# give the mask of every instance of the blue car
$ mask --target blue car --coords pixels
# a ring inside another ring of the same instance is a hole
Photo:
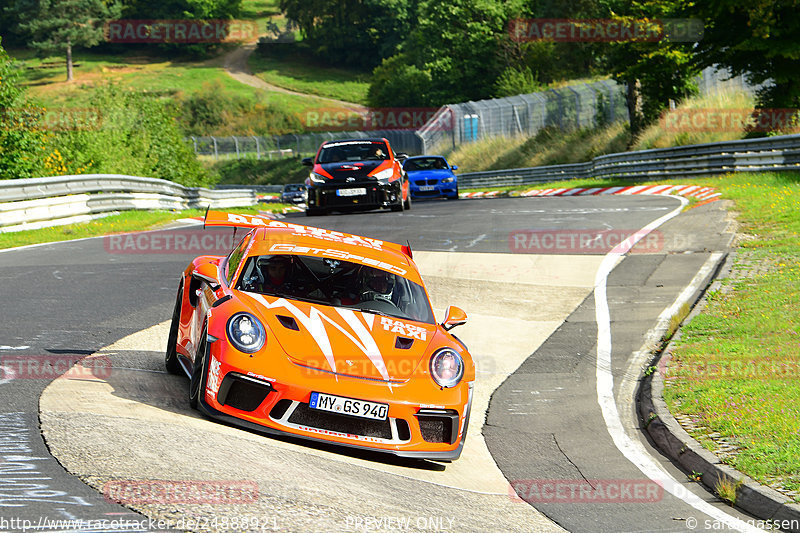
[[[458,199],[458,185],[457,176],[452,172],[458,168],[456,165],[450,166],[445,158],[441,156],[417,156],[408,158],[403,162],[403,168],[410,184],[410,191],[413,199],[444,197],[450,199]]]

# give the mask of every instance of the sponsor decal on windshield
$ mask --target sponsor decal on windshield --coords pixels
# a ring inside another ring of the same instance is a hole
[[[291,244],[274,244],[269,248],[270,253],[290,253],[304,255],[310,255],[352,261],[375,267],[403,276],[407,271],[397,266],[373,258],[365,257],[342,250],[333,249],[317,248],[306,246],[298,246]]]

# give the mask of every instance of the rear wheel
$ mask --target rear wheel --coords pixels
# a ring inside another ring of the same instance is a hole
[[[307,208],[305,212],[307,217],[308,216],[313,216],[326,215],[328,214],[326,210],[321,208]]]
[[[182,299],[182,292],[183,286],[181,282],[179,286],[177,298],[172,317],[168,339],[168,343],[165,356],[165,366],[167,371],[172,374],[182,374],[182,368],[178,358],[177,349],[177,345]]]
[[[192,409],[197,409],[202,394],[205,389],[207,377],[207,367],[208,351],[207,332],[204,328],[195,358],[193,371],[191,376],[189,388],[189,404]]]

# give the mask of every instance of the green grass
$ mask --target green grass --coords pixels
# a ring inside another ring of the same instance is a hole
[[[21,76],[23,85],[27,87],[29,96],[49,108],[87,106],[92,97],[92,89],[99,84],[113,82],[132,89],[151,92],[180,99],[190,94],[198,93],[211,86],[230,97],[242,97],[266,106],[272,106],[287,114],[302,118],[309,112],[333,106],[316,97],[288,94],[254,88],[234,80],[218,65],[219,59],[204,61],[173,61],[159,57],[128,54],[115,56],[82,51],[75,52],[75,82],[66,84],[66,68],[61,57],[36,58],[31,52],[24,50],[13,50],[11,55],[22,62]],[[261,130],[258,113],[251,113],[213,131],[204,132],[209,135],[252,134]]]
[[[322,96],[365,105],[369,86],[370,73],[322,65],[299,52],[267,56],[257,51],[249,57],[248,64],[254,74],[268,83],[290,90],[307,94]]]
[[[567,131],[552,129],[541,130],[536,136],[530,138],[518,137],[512,138],[498,137],[461,145],[448,154],[448,161],[459,166],[459,172],[465,172],[585,162],[599,155],[625,151],[628,138],[627,127],[619,122],[606,128],[586,129]]]
[[[109,216],[89,222],[41,229],[16,232],[0,233],[0,249],[43,243],[63,241],[121,233],[154,229],[166,223],[179,219],[204,215],[204,210],[191,209],[183,211],[131,211]],[[287,206],[283,204],[260,204],[256,206],[232,208],[225,210],[246,213],[257,213],[261,211],[280,211]]]
[[[718,187],[724,197],[735,202],[742,231],[752,236],[742,243],[734,272],[747,268],[754,262],[768,265],[755,275],[726,281],[723,290],[709,293],[707,308],[685,326],[673,352],[673,362],[669,368],[664,396],[672,412],[689,415],[698,423],[693,435],[712,451],[717,450],[720,436],[738,449],[726,462],[760,482],[794,491],[800,490],[800,348],[800,279],[800,175],[792,173],[736,174],[695,182]]]

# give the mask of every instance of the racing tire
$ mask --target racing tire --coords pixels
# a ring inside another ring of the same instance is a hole
[[[209,350],[206,330],[204,327],[201,337],[201,341],[196,354],[194,364],[194,368],[190,379],[189,390],[189,404],[192,409],[198,409],[199,401],[205,390],[207,378],[207,363]]]
[[[407,210],[411,210],[412,200],[410,189],[408,193],[407,198],[403,204],[404,209]]]
[[[173,313],[169,332],[168,341],[165,357],[165,365],[166,369],[169,373],[179,375],[184,374],[177,353],[177,340],[180,320],[183,286],[182,282],[179,286],[175,307]]]
[[[459,193],[458,188],[456,188],[455,195],[452,197],[448,197],[448,200],[458,200],[459,198]]]
[[[318,216],[322,215],[323,216],[328,214],[328,213],[325,209],[317,208],[307,208],[305,212],[306,216]]]

